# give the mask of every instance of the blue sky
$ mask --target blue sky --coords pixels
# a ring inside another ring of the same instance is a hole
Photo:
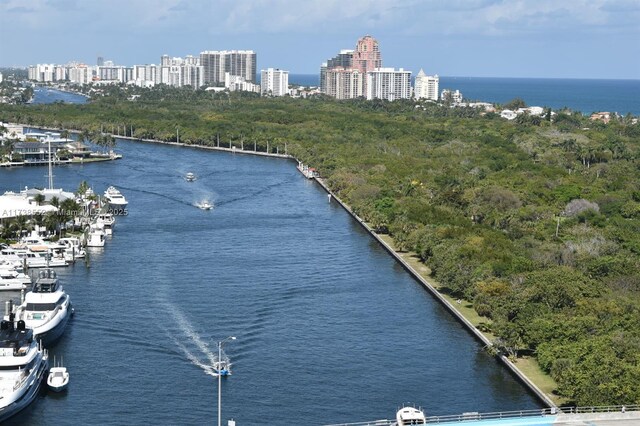
[[[98,55],[122,65],[158,63],[161,54],[175,56],[196,55],[203,50],[252,49],[258,53],[258,68],[277,67],[296,73],[318,73],[320,64],[341,49],[354,48],[357,38],[369,33],[379,40],[384,65],[448,76],[543,77],[580,78],[621,78],[640,79],[640,0],[98,0],[0,0],[0,66],[24,66],[37,63],[65,63],[73,59],[94,65]]]

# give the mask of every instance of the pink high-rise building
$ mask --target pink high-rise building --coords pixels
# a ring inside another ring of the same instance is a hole
[[[339,99],[350,99],[364,96],[366,93],[366,73],[382,67],[382,60],[377,40],[369,35],[366,35],[358,40],[355,50],[342,50],[339,54],[322,65],[320,74],[321,90],[324,93]]]
[[[382,68],[382,60],[377,40],[369,35],[366,35],[358,40],[356,48],[353,54],[353,58],[352,67],[364,74],[377,68]]]

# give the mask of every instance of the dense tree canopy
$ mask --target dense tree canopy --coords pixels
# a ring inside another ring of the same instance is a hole
[[[640,177],[639,168],[640,126],[629,117],[613,119],[608,125],[589,121],[580,114],[561,110],[551,122],[545,119],[510,122],[466,108],[449,108],[410,101],[336,101],[320,97],[308,99],[264,99],[248,94],[203,92],[162,87],[151,91],[140,91],[137,101],[126,101],[130,94],[115,88],[114,93],[85,105],[0,106],[0,121],[22,122],[95,132],[115,128],[134,137],[175,140],[178,126],[182,143],[244,147],[286,151],[317,168],[334,191],[379,232],[389,233],[399,248],[416,252],[449,294],[470,300],[499,340],[499,346],[510,355],[534,354],[545,371],[557,381],[559,393],[579,405],[640,403]]]

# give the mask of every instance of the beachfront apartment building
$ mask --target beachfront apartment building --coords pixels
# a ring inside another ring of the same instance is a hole
[[[402,68],[396,70],[393,68],[377,68],[372,71],[368,72],[366,76],[366,97],[368,100],[377,99],[383,99],[391,101],[399,99],[409,99],[411,96],[411,71],[406,71]]]
[[[204,83],[213,85],[217,84],[224,83],[225,73],[229,73],[233,76],[239,76],[244,78],[246,82],[256,83],[257,57],[256,53],[251,50],[232,50],[228,51],[205,51],[200,53],[200,65],[204,67]]]
[[[427,99],[437,101],[439,94],[439,75],[429,76],[425,74],[422,68],[415,78],[414,97],[417,99]]]
[[[352,99],[364,96],[364,87],[365,75],[358,70],[350,68],[335,68],[326,72],[325,79],[325,94],[326,94],[337,99]]]
[[[289,71],[280,70],[280,69],[269,68],[265,70],[261,70],[261,94],[271,96],[283,96],[288,93],[288,83]]]

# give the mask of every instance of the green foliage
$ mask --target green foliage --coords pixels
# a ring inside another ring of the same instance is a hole
[[[591,122],[581,114],[565,111],[536,118],[523,115],[517,122],[508,122],[489,114],[483,117],[476,110],[410,102],[337,101],[323,97],[305,99],[263,98],[248,94],[159,87],[152,90],[136,88],[106,88],[107,95],[84,105],[60,105],[0,106],[0,121],[34,123],[82,131],[81,137],[110,147],[102,132],[116,127],[135,137],[174,140],[179,126],[181,143],[232,146],[284,152],[285,142],[289,153],[318,169],[330,187],[376,230],[390,233],[399,249],[415,251],[430,268],[434,276],[453,296],[471,299],[478,313],[492,319],[491,330],[498,337],[497,348],[514,357],[523,352],[536,355],[544,370],[558,380],[558,392],[582,405],[640,403],[639,387],[640,273],[640,126],[627,117],[612,120],[608,125]],[[44,222],[56,230],[60,224],[48,216]],[[141,95],[134,103],[126,100],[133,94]],[[524,106],[515,99],[511,108]]]

